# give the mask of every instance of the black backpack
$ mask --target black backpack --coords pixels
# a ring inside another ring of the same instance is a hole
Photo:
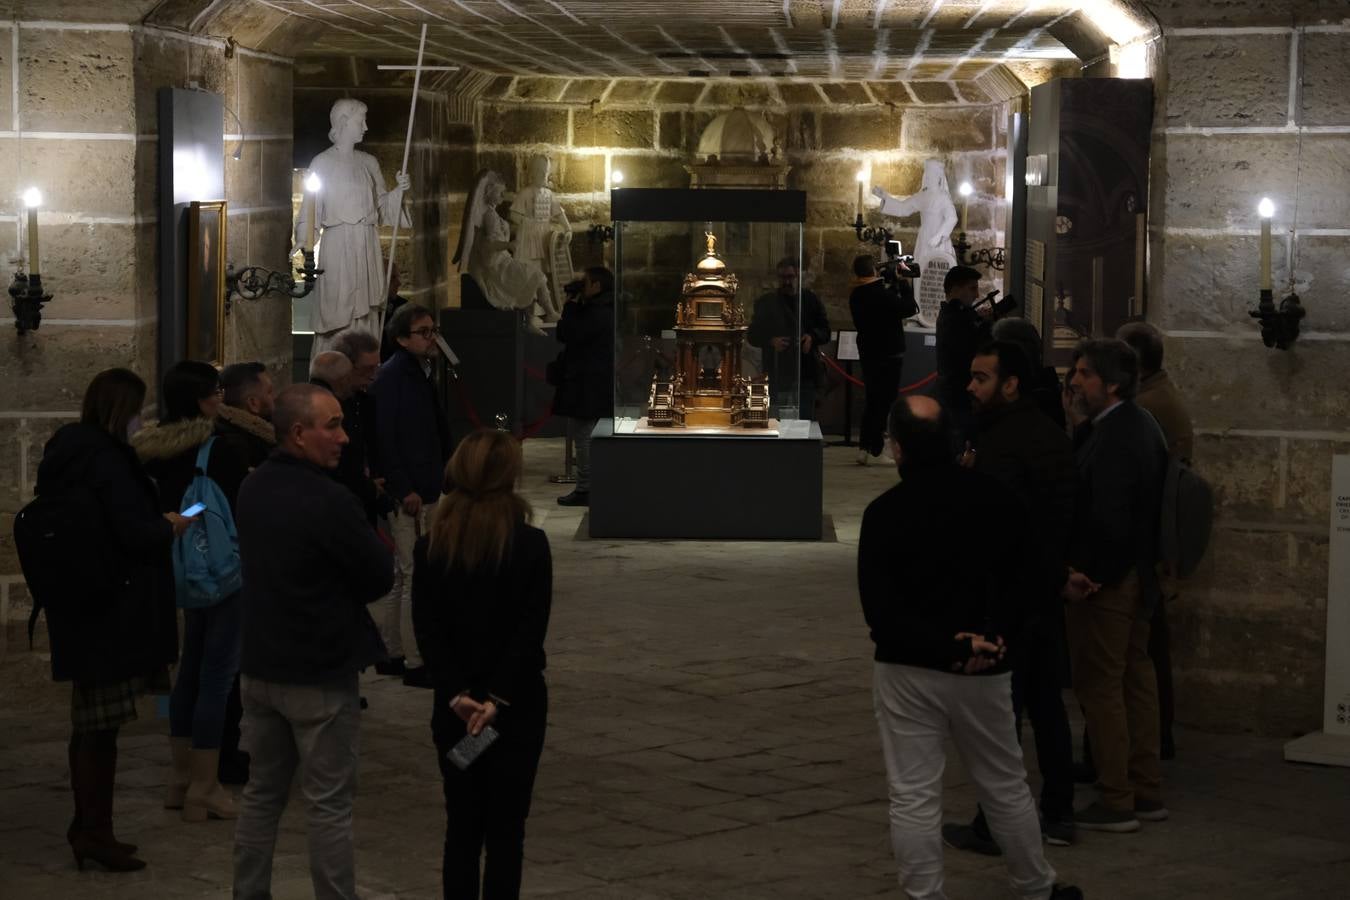
[[[1212,487],[1186,462],[1174,458],[1169,460],[1163,490],[1159,536],[1159,559],[1179,576],[1186,577],[1194,573],[1205,555],[1211,534],[1214,514],[1214,497]]]
[[[114,537],[107,525],[104,513],[91,489],[81,486],[71,486],[61,491],[39,495],[16,514],[13,531],[15,544],[23,574],[34,606],[27,625],[31,649],[38,614],[47,608],[49,633],[55,619],[63,621],[87,602],[102,602],[124,582]]]

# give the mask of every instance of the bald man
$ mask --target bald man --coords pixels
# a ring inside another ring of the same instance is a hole
[[[240,490],[236,513],[244,578],[242,678],[244,726],[253,760],[235,831],[233,897],[245,900],[271,898],[272,862],[279,824],[296,774],[307,811],[310,872],[316,897],[356,899],[352,823],[360,728],[358,672],[385,655],[367,606],[388,591],[393,582],[393,559],[367,522],[358,502],[329,476],[347,442],[340,404],[330,392],[315,385],[292,385],[277,395],[273,419],[280,449],[248,476]]]
[[[958,466],[950,451],[950,436],[944,411],[933,398],[918,396],[896,401],[888,418],[888,447],[902,480],[867,506],[862,522],[858,554],[858,583],[864,615],[874,642],[874,703],[889,780],[891,839],[903,892],[913,898],[943,898],[942,789],[946,738],[953,739],[976,785],[994,837],[1002,849],[1014,895],[1037,900],[1082,900],[1079,889],[1055,884],[1055,873],[1045,859],[1038,819],[1013,728],[1009,640],[1019,635],[1034,603],[1045,596],[1032,566],[1025,509],[1010,490],[985,474]]]
[[[318,353],[312,361],[310,368],[310,384],[327,390],[340,402],[345,422],[355,423],[359,431],[360,411],[354,396],[356,383],[352,360],[343,352],[334,350]],[[354,494],[360,502],[368,520],[373,526],[379,511],[379,488],[369,471],[363,446],[349,441],[344,444],[337,467],[331,471],[332,477]]]
[[[347,400],[351,393],[353,365],[350,359],[341,351],[334,350],[318,353],[310,363],[310,383],[326,388],[341,401]]]

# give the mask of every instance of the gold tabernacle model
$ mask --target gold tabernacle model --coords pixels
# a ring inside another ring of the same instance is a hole
[[[707,231],[707,253],[684,279],[682,298],[676,308],[677,355],[674,378],[653,375],[646,424],[655,427],[723,428],[769,428],[769,388],[767,375],[741,376],[741,355],[748,327],[743,307],[734,301],[738,284],[736,276],[726,271],[726,263],[715,253],[716,237]]]

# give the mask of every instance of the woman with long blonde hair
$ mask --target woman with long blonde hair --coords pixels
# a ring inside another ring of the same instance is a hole
[[[547,708],[544,643],[551,604],[551,553],[545,533],[529,524],[531,507],[514,489],[524,467],[521,446],[511,434],[482,428],[462,440],[446,467],[446,493],[437,505],[428,532],[415,547],[412,602],[415,633],[435,690],[432,730],[443,780],[447,822],[443,856],[443,893],[445,900],[477,900],[480,895],[479,859],[487,852],[481,895],[490,900],[512,900],[519,896],[525,825],[544,739]],[[490,726],[500,737],[462,771],[447,756],[465,735],[479,736]]]

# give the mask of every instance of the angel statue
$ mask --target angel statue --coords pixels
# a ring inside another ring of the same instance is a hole
[[[529,158],[527,166],[528,183],[514,197],[509,212],[510,220],[516,231],[515,245],[512,249],[516,259],[551,276],[552,285],[560,285],[572,280],[572,267],[568,248],[572,232],[570,223],[553,190],[548,187],[551,164],[548,156],[537,154]],[[553,322],[560,318],[562,300],[551,290],[547,307],[536,312],[544,321]],[[561,248],[566,257],[563,265],[554,265],[554,235],[561,240]]]
[[[458,246],[452,261],[475,280],[490,304],[496,308],[506,310],[526,310],[537,303],[542,311],[550,309],[550,297],[544,272],[512,257],[510,227],[497,211],[504,198],[505,186],[501,176],[485,168],[479,172],[465,209]],[[540,315],[535,313],[530,324],[532,329],[542,333]]]
[[[920,190],[915,194],[902,198],[897,198],[878,186],[873,188],[872,193],[881,200],[880,211],[887,216],[902,218],[918,214],[921,220],[913,255],[926,277],[930,260],[942,260],[948,269],[956,263],[950,235],[957,222],[957,215],[942,161],[937,159],[925,160]]]

